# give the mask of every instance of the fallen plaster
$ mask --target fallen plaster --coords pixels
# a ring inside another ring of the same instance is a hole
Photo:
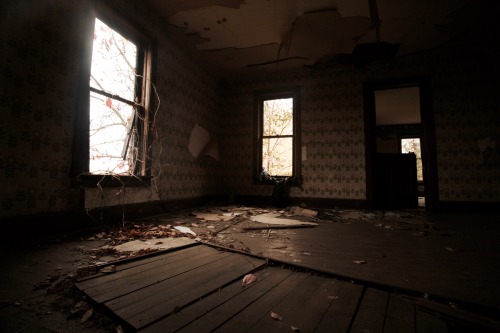
[[[160,238],[144,240],[136,240],[125,243],[112,247],[114,249],[119,252],[135,252],[148,249],[151,250],[165,250],[178,247],[193,244],[197,242],[191,238],[183,237],[167,237],[165,238]]]
[[[219,148],[217,142],[212,138],[207,130],[197,124],[196,123],[191,133],[188,148],[193,157],[197,158],[203,155],[209,156],[213,158],[218,161],[219,159]]]
[[[233,219],[237,216],[244,214],[242,213],[237,213],[233,212],[229,213],[221,213],[223,214],[218,213],[202,212],[196,211],[192,213],[196,218],[207,221],[229,221]]]
[[[266,224],[275,225],[299,226],[303,225],[304,226],[314,226],[319,225],[318,223],[310,222],[299,221],[294,219],[281,218],[282,215],[279,213],[274,213],[266,213],[250,217],[252,221]]]

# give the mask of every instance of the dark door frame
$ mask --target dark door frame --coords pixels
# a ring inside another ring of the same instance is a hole
[[[366,201],[368,209],[375,209],[374,196],[374,167],[376,152],[376,129],[375,90],[389,89],[418,86],[420,91],[421,128],[422,128],[421,141],[424,183],[426,204],[425,203],[426,210],[436,210],[439,199],[436,143],[431,81],[429,77],[411,77],[400,79],[391,80],[371,81],[365,82],[363,86],[364,104],[365,148],[366,178]]]

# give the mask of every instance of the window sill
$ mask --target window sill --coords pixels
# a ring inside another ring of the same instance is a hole
[[[287,177],[283,176],[279,176],[265,177],[262,176],[258,178],[254,181],[255,186],[256,185],[275,185],[279,182],[284,182],[282,181],[286,180],[286,186],[295,187],[300,187],[302,184],[302,177],[300,176],[291,176]]]
[[[150,186],[152,177],[148,176],[126,176],[104,175],[80,175],[74,182],[76,186],[91,187],[145,187]]]

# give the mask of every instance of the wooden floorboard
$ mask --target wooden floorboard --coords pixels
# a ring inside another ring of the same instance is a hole
[[[216,329],[229,319],[238,315],[248,306],[267,293],[293,273],[291,271],[272,267],[268,267],[256,274],[257,278],[256,282],[242,289],[240,280],[235,283],[189,307],[186,311],[182,311],[154,326],[154,330],[146,330],[147,333],[153,332],[209,332]],[[182,326],[178,331],[179,321],[187,324]],[[200,316],[200,309],[205,309],[204,313]]]
[[[252,328],[263,317],[267,318],[270,325],[278,322],[271,318],[271,313],[276,305],[285,297],[294,290],[296,286],[300,284],[309,274],[295,272],[294,273],[279,283],[272,289],[257,300],[245,308],[245,310],[233,317],[217,329],[215,332],[226,332],[230,333],[237,332],[258,332]],[[273,332],[273,327],[268,327],[265,332]]]
[[[448,333],[448,327],[446,321],[435,314],[431,314],[417,309],[415,318],[416,322],[416,333]]]
[[[389,297],[386,314],[384,326],[384,333],[395,333],[406,332],[410,333],[415,332],[415,306],[413,302],[400,296],[392,293]]]
[[[301,272],[290,269],[270,266],[266,260],[239,253],[224,251],[205,245],[197,245],[125,262],[116,262],[116,273],[95,275],[78,281],[77,286],[94,301],[103,304],[132,328],[142,333],[236,332],[288,332],[295,330],[302,332],[355,333],[359,332],[384,333],[399,332],[412,333],[432,332],[441,333],[458,331],[464,327],[471,328],[476,323],[484,323],[480,318],[468,318],[456,310],[452,313],[446,308],[416,301],[408,297],[379,289],[323,276],[313,272]],[[241,284],[243,276],[250,272],[258,278],[255,282],[245,287]],[[466,319],[457,321],[453,317]]]
[[[147,289],[136,292],[105,303],[108,307],[134,327],[138,329],[169,314],[214,291],[228,283],[243,276],[247,273],[265,264],[265,261],[234,254],[212,263],[173,277]]]
[[[363,287],[360,285],[344,282],[338,284],[339,289],[334,296],[333,301],[316,328],[314,332],[323,333],[347,333],[350,326],[363,290]]]
[[[155,262],[168,261],[176,260],[175,258],[188,256],[198,252],[202,247],[199,243],[194,245],[191,245],[178,249],[163,251],[160,253],[153,254],[149,256],[137,258],[133,258],[123,261],[118,261],[116,264],[116,271],[118,272],[125,271],[136,268],[143,269],[140,267],[146,267],[151,264],[155,265]],[[111,279],[115,279],[111,275],[103,273],[99,273],[79,279],[78,284],[79,287],[85,289],[85,287],[96,283],[96,278],[99,277],[107,276]],[[103,278],[98,280],[100,283],[107,280]]]
[[[387,292],[371,288],[367,288],[364,293],[359,308],[355,317],[354,318],[352,328],[349,333],[363,333],[367,332],[374,333],[382,333],[383,331],[385,316],[389,294]]]
[[[274,306],[272,311],[281,317],[281,320],[273,320],[268,316],[263,317],[252,327],[252,331],[257,332],[273,331],[274,332],[289,332],[292,327],[304,332],[312,332],[330,305],[333,299],[333,295],[337,290],[338,281],[333,280],[310,275],[292,290],[287,296],[282,299]]]
[[[88,280],[78,284],[77,285],[80,289],[91,295],[98,302],[105,302],[122,295],[152,285],[176,275],[201,266],[209,264],[214,261],[219,260],[229,255],[229,253],[218,251],[211,249],[198,248],[194,253],[191,249],[182,255],[172,256],[167,254],[162,256],[162,260],[159,260],[142,265],[123,270],[117,270],[115,273],[102,276],[93,280]]]

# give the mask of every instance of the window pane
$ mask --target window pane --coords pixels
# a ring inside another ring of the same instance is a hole
[[[263,110],[263,136],[270,136],[293,135],[293,98],[288,98],[286,99],[276,99],[264,101]]]
[[[99,174],[109,173],[118,174],[126,174],[133,173],[129,165],[130,151],[133,147],[131,140],[127,155],[127,160],[124,160],[122,154],[124,147],[128,144],[127,135],[130,131],[131,124],[133,120],[135,110],[132,106],[104,96],[91,92],[90,97],[90,130],[89,134],[90,144],[89,169],[90,173]]]
[[[275,138],[263,139],[262,155],[262,169],[269,173],[272,176],[292,176],[293,170],[293,137],[287,137],[285,138]]]
[[[127,100],[134,101],[135,79],[136,68],[137,48],[135,44],[129,41],[101,21],[96,18],[95,25],[91,72],[90,83],[91,87],[117,95]]]
[[[422,181],[423,179],[423,171],[421,155],[420,139],[418,138],[403,138],[405,139],[401,139],[401,152],[404,153],[413,153],[416,155],[417,167],[417,180]]]

